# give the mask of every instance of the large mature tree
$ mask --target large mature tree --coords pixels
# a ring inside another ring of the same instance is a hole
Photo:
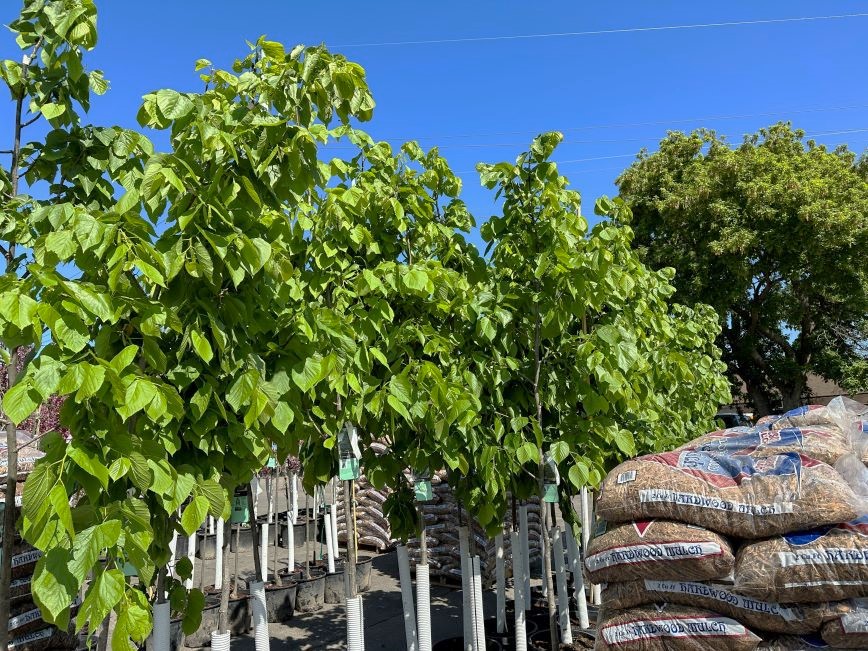
[[[866,318],[868,311],[868,176],[865,163],[844,146],[831,150],[804,138],[804,133],[783,122],[758,132],[734,148],[712,131],[702,130],[690,134],[670,133],[653,155],[645,152],[617,180],[621,195],[633,208],[637,245],[653,267],[676,267],[677,300],[688,304],[707,303],[715,307],[722,321],[721,343],[734,385],[744,385],[758,413],[795,406],[807,397],[806,375],[813,371],[855,390],[865,386]]]

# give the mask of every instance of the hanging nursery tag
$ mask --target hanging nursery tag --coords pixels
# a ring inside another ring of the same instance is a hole
[[[269,457],[269,459],[267,465],[268,468],[276,468],[277,466],[277,462],[275,457]]]
[[[339,480],[354,480],[358,479],[360,475],[359,460],[355,458],[352,457],[348,458],[341,458],[339,466]]]
[[[123,567],[123,572],[124,576],[129,577],[134,577],[138,575],[138,569],[130,563],[126,562]]]
[[[246,523],[250,520],[247,495],[234,495],[232,511],[230,518],[230,523],[233,524]]]
[[[431,501],[433,498],[433,492],[430,480],[420,480],[415,482],[414,486],[415,488],[415,499],[420,502]]]
[[[557,484],[545,484],[544,489],[543,500],[548,503],[558,503],[558,489]]]

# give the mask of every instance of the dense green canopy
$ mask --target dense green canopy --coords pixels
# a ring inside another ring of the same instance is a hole
[[[654,154],[645,153],[617,179],[622,198],[633,208],[636,244],[651,267],[676,267],[676,300],[685,304],[706,303],[717,309],[723,329],[719,340],[736,389],[741,381],[759,413],[796,406],[805,398],[806,375],[813,371],[854,391],[868,389],[868,262],[868,165],[843,146],[832,151],[804,138],[804,133],[782,123],[760,131],[734,148],[712,131],[668,134]]]

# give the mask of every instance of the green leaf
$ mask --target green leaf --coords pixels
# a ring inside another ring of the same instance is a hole
[[[74,440],[69,446],[67,453],[70,458],[83,470],[98,480],[104,489],[108,489],[109,479],[109,471],[97,457],[94,453],[88,450]]]
[[[569,468],[568,475],[569,479],[575,488],[579,489],[588,485],[589,478],[587,465],[581,461],[576,461],[576,463]]]
[[[400,400],[403,404],[408,405],[412,404],[412,384],[406,375],[397,375],[392,377],[389,384],[389,389],[391,394]]]
[[[569,445],[564,441],[556,441],[549,446],[549,451],[552,458],[557,465],[561,463],[569,456]]]
[[[51,120],[61,116],[66,112],[66,107],[63,105],[49,102],[49,103],[44,104],[40,107],[40,111],[46,119]]]
[[[275,406],[273,415],[270,423],[282,433],[286,433],[288,428],[294,420],[294,413],[292,409],[287,403],[280,401]]]
[[[412,419],[410,413],[402,402],[392,394],[389,394],[386,399],[389,405],[405,419],[408,423],[412,423]]]
[[[46,552],[37,562],[34,572],[31,587],[35,602],[42,612],[42,618],[49,623],[61,623],[61,615],[64,619],[69,617],[68,610],[78,594],[80,583],[69,571],[67,565],[71,558],[69,550],[58,547],[54,547]]]
[[[205,604],[205,596],[199,589],[194,589],[188,593],[186,606],[182,622],[182,630],[187,635],[191,635],[199,629],[201,625],[203,611]]]
[[[423,270],[414,268],[409,271],[402,279],[405,286],[409,289],[419,293],[430,293],[429,285],[431,284],[427,273]]]
[[[298,366],[292,369],[291,374],[292,380],[301,391],[305,393],[309,391],[322,379],[323,367],[323,359],[318,355],[314,355],[306,359],[302,367],[298,370]]]
[[[116,626],[112,637],[111,648],[119,650],[129,648],[128,638],[138,642],[144,642],[152,630],[151,610],[144,592],[130,587],[126,592],[126,599],[122,600],[119,606]]]
[[[95,566],[102,551],[116,544],[121,533],[121,523],[118,519],[109,521],[84,529],[77,534],[73,542],[72,553],[73,558],[68,563],[69,570],[79,583],[83,582],[88,574]]]
[[[250,369],[246,371],[234,382],[226,396],[226,400],[235,411],[239,411],[243,405],[249,404],[255,390],[258,386],[259,382],[259,374],[254,370]]]
[[[195,72],[211,66],[212,64],[210,60],[202,58],[196,60],[195,65]]]
[[[226,492],[218,482],[212,479],[207,479],[197,484],[195,490],[208,500],[208,510],[209,514],[216,518],[222,517],[227,501]]]
[[[283,45],[281,43],[273,41],[263,41],[261,44],[262,49],[266,56],[270,57],[270,58],[282,61],[285,59],[286,55]]]
[[[37,407],[39,403],[37,399],[38,393],[32,389],[28,381],[24,379],[7,391],[3,397],[3,410],[8,418],[17,426],[19,425],[31,415]]]
[[[175,120],[185,117],[194,107],[193,102],[186,96],[176,91],[165,89],[157,91],[156,96],[156,102],[157,106],[164,117],[169,120]]]
[[[193,498],[183,511],[180,522],[183,530],[189,536],[196,532],[209,513],[210,503],[206,497],[200,495]]]
[[[632,433],[626,430],[619,430],[613,435],[613,440],[621,452],[628,456],[632,456],[636,454],[635,442]]]
[[[151,403],[158,393],[156,388],[152,382],[141,378],[135,378],[127,388],[125,395],[125,412],[127,418],[141,410]]]
[[[49,501],[57,518],[63,526],[71,538],[75,536],[75,531],[72,520],[72,515],[69,504],[69,497],[63,484],[59,483],[53,487],[49,493]]]
[[[198,356],[208,364],[213,358],[213,350],[207,338],[199,332],[194,329],[191,333],[191,339],[195,350]]]
[[[77,627],[81,628],[85,623],[89,623],[94,628],[105,620],[111,610],[120,602],[124,595],[125,583],[123,573],[119,570],[113,569],[99,573],[89,589],[85,598],[80,607],[76,620]]]
[[[102,95],[106,93],[109,87],[108,81],[104,77],[102,71],[94,70],[89,73],[88,78],[90,89],[97,95]]]

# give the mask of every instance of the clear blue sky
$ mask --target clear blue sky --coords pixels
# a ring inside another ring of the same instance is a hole
[[[246,52],[245,40],[264,34],[288,44],[325,42],[364,66],[377,103],[374,120],[365,127],[377,138],[420,140],[425,148],[437,144],[465,182],[464,198],[480,222],[496,208],[473,170],[476,162],[513,159],[537,132],[562,129],[567,139],[558,152],[558,160],[595,159],[563,163],[562,170],[582,193],[588,215],[597,196],[614,193],[613,180],[642,146],[653,149],[667,129],[715,128],[734,139],[783,118],[810,133],[863,129],[860,133],[819,136],[817,140],[831,144],[846,143],[859,152],[868,147],[868,91],[863,68],[868,56],[868,17],[823,21],[537,39],[351,48],[352,44],[547,33],[755,20],[868,12],[868,2],[748,0],[577,2],[455,2],[318,2],[200,0],[131,2],[123,0],[99,0],[99,47],[87,57],[89,67],[103,69],[112,86],[108,94],[94,100],[91,122],[133,126],[141,95],[156,88],[201,89],[192,62],[203,56],[224,67]],[[0,103],[0,144],[10,141],[11,102]],[[0,56],[19,58],[9,34],[0,41]],[[7,0],[0,9],[0,21],[12,20],[18,3]],[[158,147],[166,147],[162,135],[152,134]],[[848,110],[812,110],[856,106]],[[736,115],[739,119],[711,119]]]

